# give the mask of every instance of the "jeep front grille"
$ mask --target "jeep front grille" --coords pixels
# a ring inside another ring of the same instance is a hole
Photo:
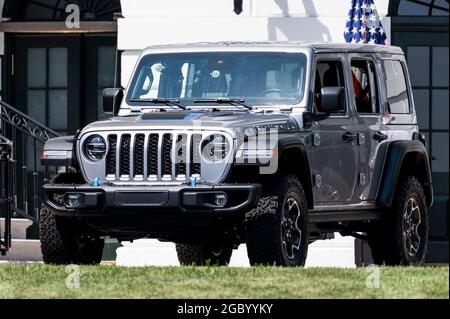
[[[107,138],[108,150],[105,161],[105,170],[106,180],[119,182],[120,181],[181,182],[187,181],[192,177],[200,178],[201,170],[201,161],[199,151],[199,146],[202,139],[202,135],[198,133],[125,133],[121,134],[108,134]]]

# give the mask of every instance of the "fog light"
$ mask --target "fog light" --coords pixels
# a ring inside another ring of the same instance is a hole
[[[65,203],[66,207],[71,208],[75,208],[80,206],[81,198],[81,194],[75,193],[67,193],[65,196]]]
[[[226,206],[227,202],[227,195],[224,193],[217,193],[214,198],[214,202],[216,206],[221,208]]]

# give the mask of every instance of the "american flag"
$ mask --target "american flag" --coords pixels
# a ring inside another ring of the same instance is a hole
[[[346,28],[344,35],[346,42],[351,43],[383,44],[386,44],[387,37],[382,25],[375,5],[373,0],[351,0],[351,9],[350,9],[346,24]]]

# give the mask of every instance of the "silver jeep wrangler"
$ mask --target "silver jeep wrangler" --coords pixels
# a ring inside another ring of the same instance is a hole
[[[335,232],[368,240],[376,264],[399,265],[423,264],[427,249],[428,211],[433,201],[430,167],[424,137],[419,131],[405,58],[401,50],[395,47],[370,45],[291,43],[233,43],[225,42],[150,47],[142,52],[127,89],[105,89],[103,99],[104,111],[113,115],[110,119],[90,124],[73,136],[50,139],[45,145],[42,161],[44,165],[71,166],[71,173],[61,174],[44,187],[45,203],[41,211],[40,236],[44,261],[48,263],[98,263],[101,259],[105,236],[123,241],[146,237],[175,242],[180,263],[202,265],[207,263],[225,265],[229,262],[232,250],[246,242],[251,265],[304,266],[309,244],[316,240],[331,238]]]

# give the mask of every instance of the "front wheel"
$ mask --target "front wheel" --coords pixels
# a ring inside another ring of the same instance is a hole
[[[246,214],[246,224],[247,246],[249,260],[251,265],[255,265],[304,266],[306,259],[309,240],[309,225],[307,203],[305,194],[302,186],[298,179],[292,175],[284,175],[269,180],[262,185],[262,196],[255,209]]]
[[[40,233],[41,250],[44,262],[51,264],[97,264],[101,262],[103,252],[104,240],[94,233],[82,222],[66,217],[57,216],[53,210],[46,206],[42,206],[39,223]]]

